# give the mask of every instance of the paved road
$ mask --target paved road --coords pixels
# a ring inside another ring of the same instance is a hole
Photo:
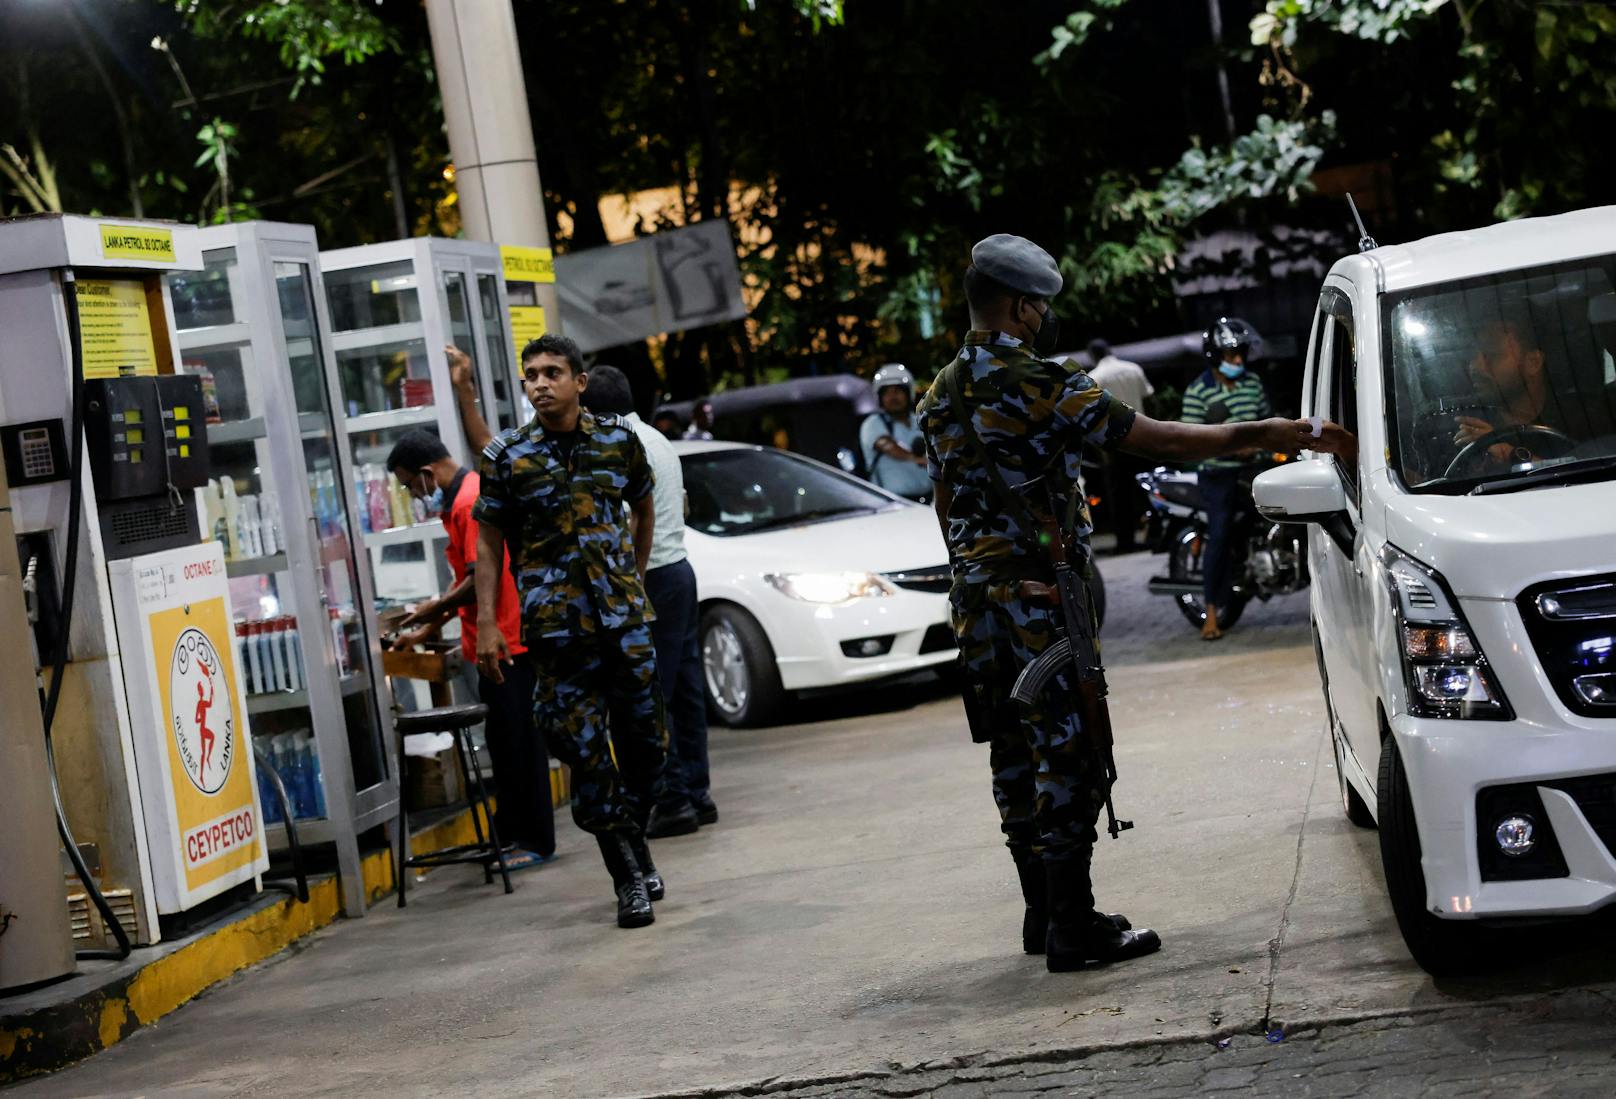
[[[941,1094],[1107,1090],[1185,1094],[1227,1086],[1293,1094],[1493,1090],[1477,1080],[1521,1081],[1527,1094],[1609,1070],[1607,996],[1616,988],[1616,964],[1608,953],[1542,953],[1484,981],[1435,984],[1406,958],[1384,899],[1374,833],[1352,828],[1340,811],[1300,597],[1256,607],[1225,641],[1208,646],[1142,584],[1158,558],[1107,560],[1111,607],[1106,639],[1120,734],[1118,809],[1139,826],[1116,843],[1103,839],[1095,870],[1101,903],[1163,931],[1164,951],[1124,967],[1055,976],[1018,951],[1020,904],[988,794],[985,750],[968,742],[958,699],[936,684],[800,706],[796,725],[714,735],[713,759],[720,825],[655,847],[670,884],[653,929],[621,933],[592,843],[567,827],[558,864],[525,875],[509,898],[462,869],[434,872],[401,915],[390,906],[324,931],[82,1066],[18,1088],[18,1095],[394,1095]]]

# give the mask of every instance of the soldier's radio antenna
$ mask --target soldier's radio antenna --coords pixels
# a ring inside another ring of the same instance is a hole
[[[1351,193],[1347,192],[1345,196],[1359,233],[1358,248],[1359,252],[1363,253],[1377,249],[1379,245],[1368,233]]]

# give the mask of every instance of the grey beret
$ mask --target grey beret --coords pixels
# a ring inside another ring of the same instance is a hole
[[[1048,252],[1028,239],[1010,234],[996,234],[978,242],[973,248],[971,255],[973,265],[984,274],[1020,293],[1042,298],[1053,298],[1062,288],[1063,280],[1055,260]]]

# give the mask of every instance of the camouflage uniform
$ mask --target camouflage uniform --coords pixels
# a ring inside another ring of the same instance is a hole
[[[1088,857],[1096,838],[1095,823],[1107,791],[1106,771],[1088,745],[1072,701],[1076,684],[1064,673],[1034,706],[1020,709],[1008,696],[1019,672],[1054,640],[1061,613],[1058,605],[1029,602],[1019,595],[1020,581],[1053,579],[1034,532],[1021,531],[968,446],[941,374],[920,405],[930,476],[952,490],[946,538],[954,571],[950,602],[973,741],[989,742],[994,794],[1009,847],[1019,860],[1028,851],[1050,858]],[[980,438],[1012,490],[1030,478],[1047,474],[1080,576],[1089,572],[1090,516],[1078,482],[1082,444],[1113,446],[1132,429],[1135,411],[1065,364],[1038,358],[1014,338],[997,332],[971,331],[950,370],[960,369],[960,388]],[[1036,493],[1026,501],[1036,517],[1046,505]]]
[[[649,811],[651,788],[662,767],[667,741],[649,624],[653,616],[637,571],[628,526],[619,520],[625,505],[650,495],[654,476],[635,432],[616,417],[582,411],[570,462],[538,420],[498,436],[483,452],[480,497],[473,516],[503,531],[522,605],[523,638],[536,669],[535,722],[553,753],[570,765],[575,796],[573,815],[579,827],[594,834],[639,832]],[[608,735],[608,709],[617,721]]]

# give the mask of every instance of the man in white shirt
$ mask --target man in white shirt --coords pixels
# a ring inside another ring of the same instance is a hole
[[[1134,476],[1144,468],[1141,462],[1120,450],[1106,451],[1104,468],[1105,494],[1102,503],[1108,526],[1116,538],[1115,554],[1134,552],[1138,523],[1148,504]],[[1155,392],[1143,369],[1136,363],[1116,357],[1105,340],[1096,338],[1088,342],[1087,351],[1093,366],[1086,372],[1102,388],[1133,409],[1144,409],[1144,399]]]
[[[589,382],[581,403],[594,414],[615,414],[634,431],[645,449],[655,479],[652,491],[655,514],[650,555],[644,579],[647,596],[656,615],[650,625],[669,728],[667,761],[645,832],[648,839],[687,834],[718,820],[718,811],[709,793],[708,732],[705,691],[699,651],[699,610],[695,576],[684,545],[685,496],[681,463],[671,442],[635,412],[630,382],[616,367],[597,365],[589,371]]]

